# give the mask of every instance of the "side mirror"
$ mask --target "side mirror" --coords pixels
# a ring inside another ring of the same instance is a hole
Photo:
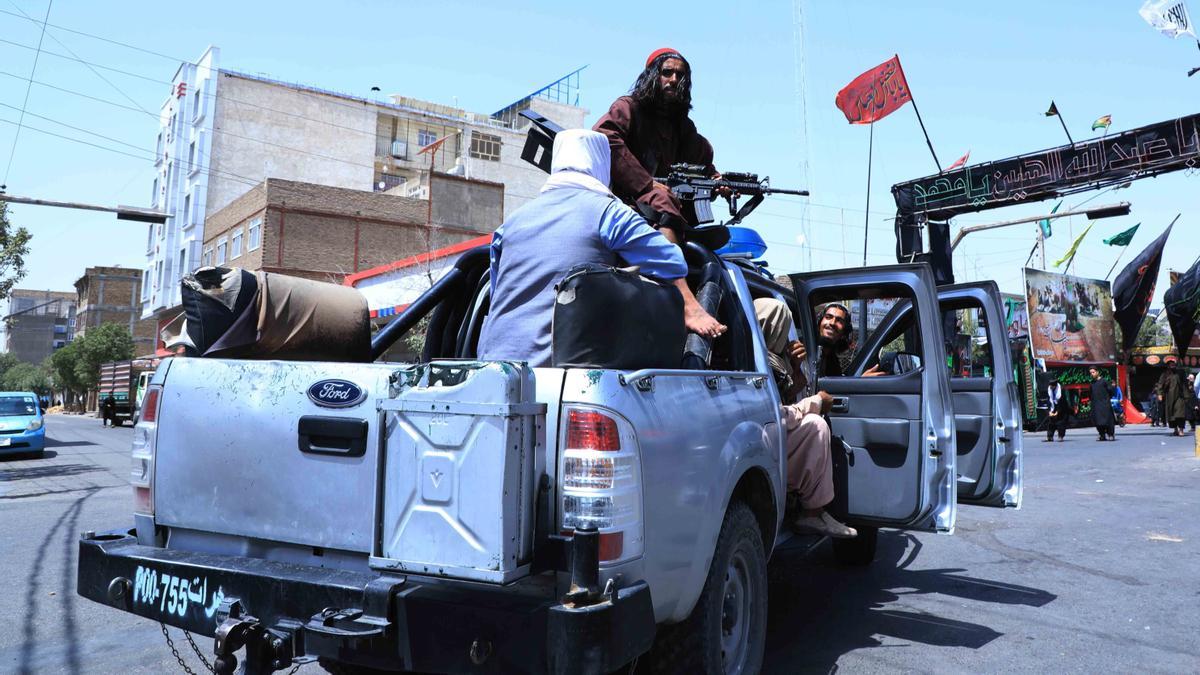
[[[897,375],[918,370],[922,367],[921,357],[915,353],[896,353],[892,373]]]

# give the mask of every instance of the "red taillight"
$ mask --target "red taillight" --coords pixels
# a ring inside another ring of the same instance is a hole
[[[596,412],[577,410],[570,410],[568,414],[567,447],[573,449],[607,451],[621,451],[618,427],[615,420],[603,414]]]
[[[156,422],[161,389],[160,387],[150,387],[144,397],[140,416],[140,420],[152,423]]]

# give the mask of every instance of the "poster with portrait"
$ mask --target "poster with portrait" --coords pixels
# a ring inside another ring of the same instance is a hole
[[[1026,298],[1016,294],[1002,293],[1005,315],[1005,320],[1008,336],[1010,340],[1029,336],[1029,319]]]
[[[1024,272],[1026,289],[1026,305],[1028,314],[1029,336],[1035,357],[1044,359],[1049,363],[1110,363],[1116,360],[1115,335],[1110,283],[1106,281],[1090,279],[1026,268]]]

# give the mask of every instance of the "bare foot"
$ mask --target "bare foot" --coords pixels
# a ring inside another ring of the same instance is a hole
[[[716,338],[727,330],[726,326],[715,319],[697,303],[685,303],[684,312],[685,325],[689,331],[705,337]]]

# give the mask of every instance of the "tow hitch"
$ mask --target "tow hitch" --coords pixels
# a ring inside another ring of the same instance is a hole
[[[214,649],[216,657],[213,663],[213,672],[217,675],[233,675],[239,664],[235,652],[245,646],[246,652],[245,675],[265,675],[292,665],[293,641],[299,623],[292,626],[280,625],[268,630],[256,617],[243,614],[240,601],[235,598],[226,598],[220,606],[219,614],[226,617],[216,630],[214,638]]]

